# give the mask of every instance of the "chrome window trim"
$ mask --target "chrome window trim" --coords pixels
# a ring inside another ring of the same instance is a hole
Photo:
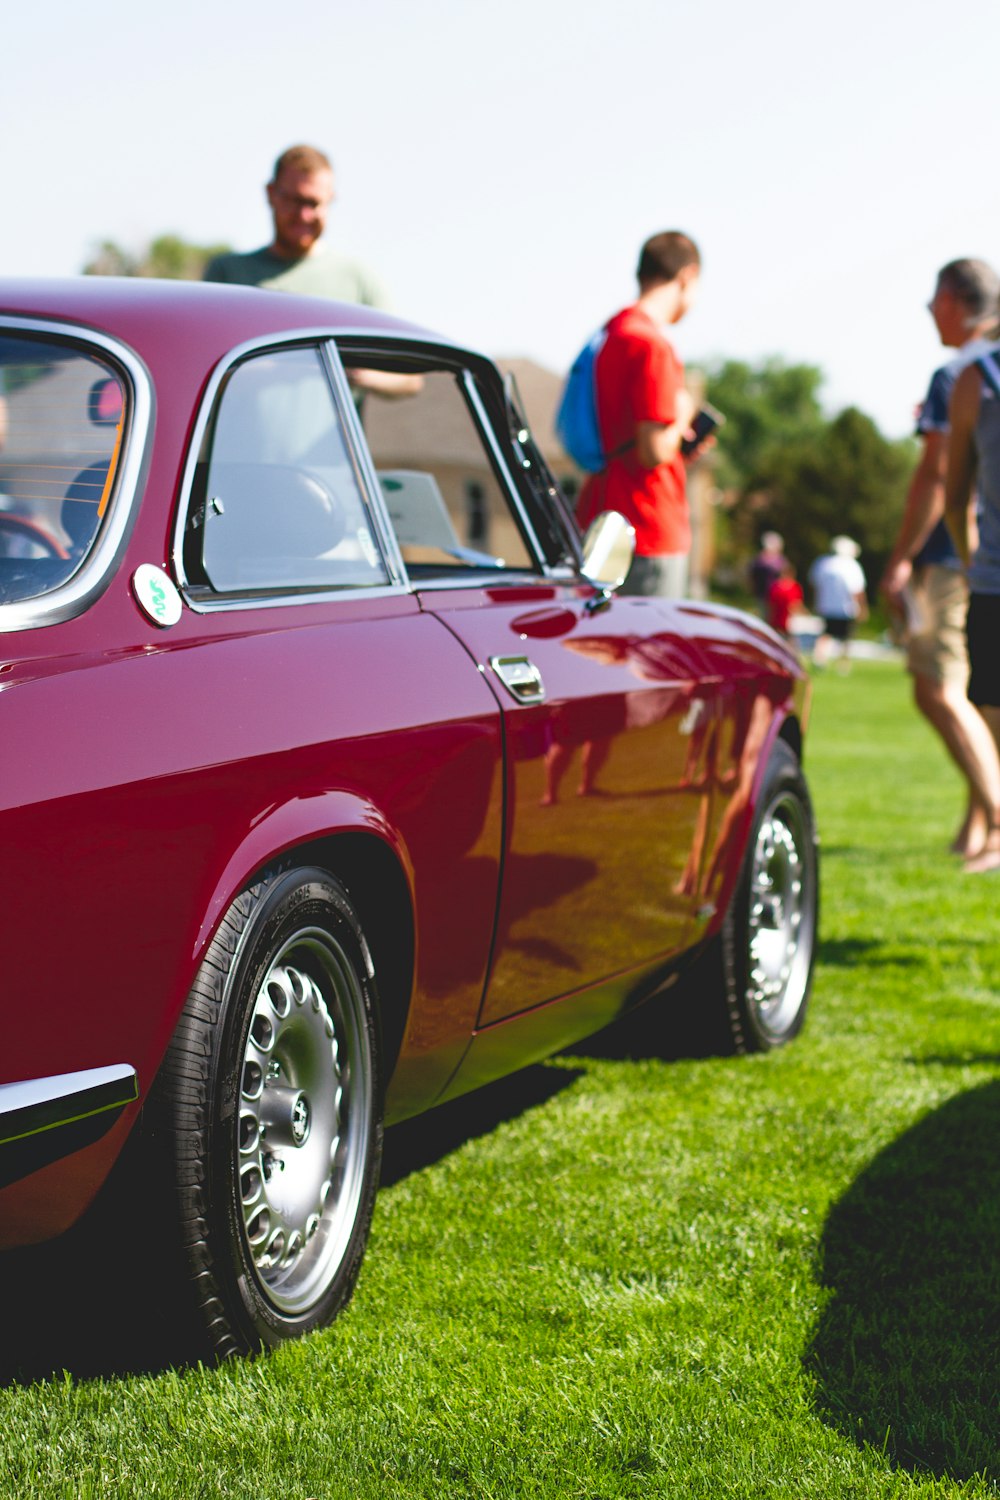
[[[123,370],[131,385],[127,420],[109,516],[96,543],[72,578],[34,599],[0,604],[0,633],[36,628],[68,620],[83,612],[105,590],[124,550],[136,509],[136,495],[146,462],[154,405],[152,383],[144,365],[134,352],[118,340],[83,325],[0,313],[0,329],[47,336],[58,342],[101,351]]]
[[[406,586],[406,581],[383,548],[382,555],[390,581],[349,587],[303,588],[285,593],[277,590],[259,595],[212,594],[209,598],[187,578],[183,562],[183,541],[198,457],[221,384],[235,365],[256,354],[302,346],[314,348],[329,379],[334,407],[346,431],[348,454],[358,479],[361,495],[376,526],[376,536],[381,545],[385,519],[380,508],[372,507],[365,465],[358,458],[356,413],[348,392],[348,414],[342,409],[341,384],[346,387],[346,376],[336,368],[336,350],[332,361],[326,347],[332,344],[333,332],[327,327],[290,329],[249,339],[230,349],[213,370],[202,398],[189,443],[183,471],[171,552],[171,564],[178,587],[183,591],[186,604],[197,614],[264,608],[277,608],[355,598],[376,598],[399,594]]]
[[[307,606],[362,599],[366,601],[397,597],[409,590],[390,584],[364,585],[309,588],[305,586],[293,593],[275,591],[269,594],[218,594],[194,593],[189,585],[184,586],[185,605],[195,614],[225,613],[240,610],[253,610]]]
[[[539,573],[526,570],[508,570],[494,574],[487,570],[468,568],[458,578],[442,575],[427,579],[419,578],[412,584],[413,591],[423,593],[462,589],[479,588],[493,592],[506,588],[524,588],[530,585],[554,587],[554,581]]]
[[[410,583],[380,485],[339,351],[333,338],[324,343],[323,352],[329,376],[333,385],[342,421],[347,433],[359,483],[368,505],[369,512],[375,520],[380,547],[394,583],[399,587],[410,588]]]
[[[469,368],[463,365],[464,385],[478,425],[491,451],[496,465],[502,477],[510,500],[520,523],[529,553],[533,553],[537,571],[530,576],[544,578],[547,570],[545,555],[525,508],[511,469],[504,454],[479,392],[475,376]],[[521,569],[522,574],[527,570]]]

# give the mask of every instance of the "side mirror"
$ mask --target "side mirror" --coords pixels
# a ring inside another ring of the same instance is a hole
[[[635,554],[635,531],[631,524],[619,513],[611,511],[599,514],[588,528],[583,541],[583,574],[588,581],[604,591],[613,591],[620,587],[626,578]]]

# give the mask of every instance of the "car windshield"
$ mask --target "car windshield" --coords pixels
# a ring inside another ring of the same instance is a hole
[[[119,459],[125,411],[124,385],[108,363],[79,347],[21,333],[0,330],[0,604],[35,598],[65,582],[78,568],[91,550],[109,506]]]

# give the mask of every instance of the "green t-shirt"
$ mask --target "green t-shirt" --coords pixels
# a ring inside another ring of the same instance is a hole
[[[296,261],[284,260],[266,247],[249,253],[225,253],[212,258],[205,270],[202,280],[291,292],[298,295],[328,298],[388,310],[388,300],[379,282],[359,263],[330,251],[321,249]]]

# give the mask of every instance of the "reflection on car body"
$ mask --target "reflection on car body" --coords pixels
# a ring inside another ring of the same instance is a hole
[[[766,628],[731,609],[613,596],[626,538],[613,519],[582,540],[510,394],[486,358],[368,310],[239,289],[78,281],[0,286],[0,378],[8,424],[0,465],[0,693],[8,750],[0,813],[8,864],[3,1002],[12,1020],[0,1072],[0,1237],[8,1248],[53,1237],[78,1220],[113,1171],[135,1173],[132,1225],[147,1234],[150,1297],[174,1296],[196,1351],[207,1357],[269,1345],[326,1323],[347,1300],[358,1271],[377,1185],[382,1124],[400,1121],[574,1042],[684,977],[684,1005],[724,1014],[736,1049],[778,1047],[801,1028],[808,997],[816,925],[816,840],[800,759],[809,690],[796,657]],[[421,374],[421,392],[404,402],[366,402],[363,425],[348,382],[351,366]]]

